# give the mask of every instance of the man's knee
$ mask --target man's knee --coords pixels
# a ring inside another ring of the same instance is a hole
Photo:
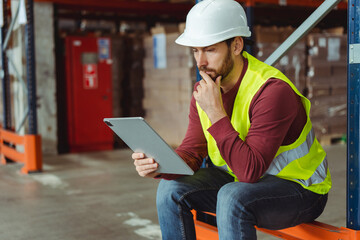
[[[255,225],[256,220],[252,212],[249,208],[253,199],[251,192],[251,184],[238,182],[234,182],[225,185],[221,188],[218,194],[218,199],[216,211],[217,213],[217,223],[219,228],[221,228],[222,234],[225,234],[224,231],[231,232],[232,226],[239,230],[240,229],[247,224],[250,224],[251,226]],[[253,229],[250,230],[253,231]]]
[[[177,203],[179,202],[183,193],[182,194],[183,190],[182,184],[178,182],[175,180],[161,180],[158,187],[157,191],[156,202],[158,208],[168,206],[172,204]]]
[[[231,202],[247,202],[249,198],[249,195],[252,195],[251,184],[247,183],[237,182],[233,182],[225,185],[221,188],[218,194],[218,202],[220,202],[226,204],[231,204]]]
[[[217,211],[219,215],[231,215],[235,213],[239,216],[243,214],[249,214],[248,212],[249,208],[256,197],[254,194],[254,190],[251,183],[247,183],[237,182],[233,182],[223,186],[218,193],[217,200]]]

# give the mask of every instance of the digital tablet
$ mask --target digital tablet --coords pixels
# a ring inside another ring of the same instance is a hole
[[[128,146],[131,149],[135,152],[139,152],[143,153],[148,157],[152,158],[159,164],[158,173],[180,174],[185,175],[194,175],[193,171],[185,162],[156,132],[142,117],[126,117],[124,118],[105,118],[104,121]]]

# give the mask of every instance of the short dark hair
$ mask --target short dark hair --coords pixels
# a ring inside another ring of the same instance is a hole
[[[244,44],[245,45],[254,45],[254,41],[249,38],[243,38]],[[225,39],[225,43],[226,43],[228,47],[230,47],[235,38],[235,37],[231,38],[230,38],[226,40]]]
[[[236,37],[231,37],[233,38],[230,38],[226,40],[225,41],[225,42],[230,49],[230,47],[231,45],[235,38]]]

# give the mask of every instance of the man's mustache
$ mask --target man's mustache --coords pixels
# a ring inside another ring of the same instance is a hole
[[[214,69],[209,68],[202,66],[198,69],[201,71],[208,72],[212,72],[216,73],[216,70]]]

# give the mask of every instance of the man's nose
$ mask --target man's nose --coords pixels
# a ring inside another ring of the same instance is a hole
[[[205,54],[201,52],[199,52],[197,59],[197,66],[200,70],[201,67],[204,67],[208,65],[207,59]]]

